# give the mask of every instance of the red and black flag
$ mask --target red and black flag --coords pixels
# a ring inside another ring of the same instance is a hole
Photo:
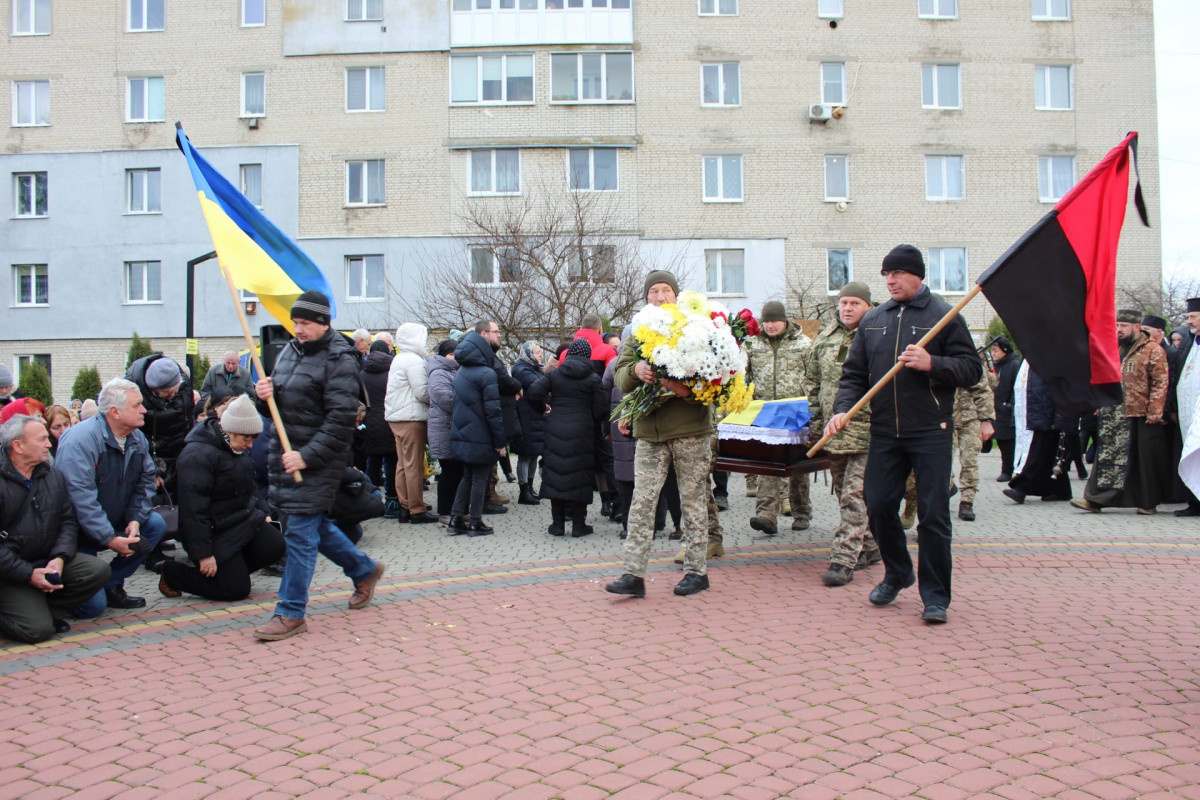
[[[1105,157],[1035,225],[976,281],[1004,322],[1033,370],[1046,382],[1059,413],[1076,414],[1123,402],[1121,369],[1116,334],[1115,285],[1118,243],[1128,200],[1130,152],[1136,173],[1137,132],[1131,133]],[[1143,225],[1149,225],[1139,180],[1135,188],[1135,202]]]

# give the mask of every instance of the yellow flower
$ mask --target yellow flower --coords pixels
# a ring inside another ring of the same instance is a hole
[[[708,299],[702,294],[692,290],[684,290],[678,296],[676,305],[684,314],[699,315],[707,318],[709,316],[708,307]]]

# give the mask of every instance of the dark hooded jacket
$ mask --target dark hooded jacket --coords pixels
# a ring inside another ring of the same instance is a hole
[[[1031,431],[1038,432],[1047,432],[1061,429],[1061,424],[1057,417],[1056,409],[1047,385],[1036,373],[1030,370],[1026,390],[1026,428]]]
[[[27,584],[35,568],[43,568],[50,559],[60,557],[67,561],[76,554],[79,530],[74,509],[69,499],[64,475],[44,462],[35,466],[31,476],[32,488],[26,488],[24,476],[14,467],[4,453],[0,451],[0,527],[6,534],[0,542],[0,580],[10,583]]]
[[[167,462],[167,477],[170,490],[175,488],[171,479],[174,474],[174,461],[182,451],[187,436],[193,427],[195,419],[193,385],[181,374],[182,385],[174,397],[168,400],[162,399],[145,384],[146,371],[153,362],[166,356],[160,353],[155,353],[132,362],[124,378],[137,384],[141,392],[146,410],[144,425],[140,428],[149,441],[151,455]]]
[[[522,436],[513,442],[513,450],[517,455],[526,457],[541,456],[544,451],[546,432],[546,420],[541,411],[541,406],[531,399],[530,392],[535,383],[546,375],[543,371],[528,361],[519,358],[511,369],[512,377],[522,385],[524,394],[517,402],[516,407],[518,414]]]
[[[365,433],[361,453],[356,451],[356,455],[365,456],[394,455],[396,450],[395,438],[384,416],[384,401],[386,394],[390,368],[393,358],[391,354],[379,351],[369,353],[362,367],[361,379],[369,400],[365,420]]]
[[[1014,389],[1016,378],[1022,362],[1021,358],[1014,353],[1009,353],[1004,358],[994,362],[997,375],[997,384],[994,390],[994,402],[996,417],[993,423],[995,439],[1004,440],[1015,438],[1014,403]]]
[[[543,458],[544,470],[539,495],[547,499],[586,504],[592,501],[595,464],[595,442],[598,423],[606,416],[608,404],[590,360],[569,355],[557,368],[541,378],[531,389],[531,398],[536,407],[544,408],[548,400],[551,409],[546,419],[546,443]]]
[[[454,353],[458,368],[454,380],[454,398],[450,436],[450,451],[452,459],[468,464],[488,464],[497,460],[497,449],[506,447],[507,441],[502,421],[501,404],[493,351],[487,341],[473,331],[462,338]]]

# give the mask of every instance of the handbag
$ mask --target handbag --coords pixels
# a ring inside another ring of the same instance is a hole
[[[159,514],[164,520],[166,527],[166,531],[165,538],[171,538],[178,535],[179,531],[179,508],[173,501],[165,487],[162,487],[159,491],[167,499],[167,504],[153,506],[151,510]]]

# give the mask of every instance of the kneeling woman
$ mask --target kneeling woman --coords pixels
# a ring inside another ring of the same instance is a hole
[[[256,491],[249,447],[262,430],[262,420],[249,397],[240,396],[226,407],[220,417],[210,417],[198,425],[188,436],[177,463],[180,531],[185,549],[196,567],[170,560],[165,562],[159,586],[161,594],[175,598],[186,592],[219,602],[245,599],[251,592],[251,574],[281,559],[285,549],[282,534],[269,521],[267,506]]]

